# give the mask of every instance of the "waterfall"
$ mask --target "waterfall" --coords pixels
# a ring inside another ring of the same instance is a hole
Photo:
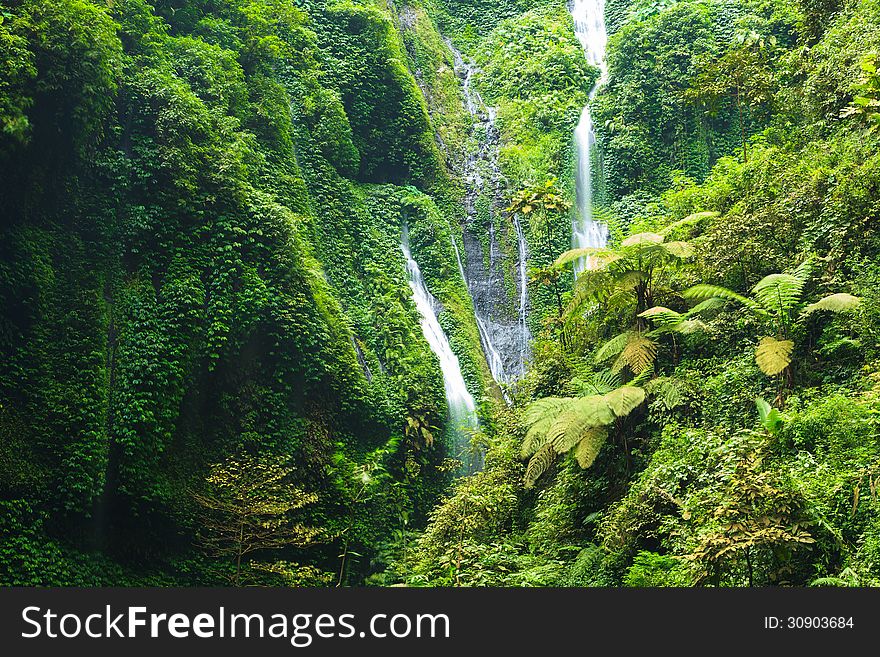
[[[592,170],[591,154],[595,141],[595,134],[589,104],[583,110],[574,134],[577,156],[576,190],[577,194],[577,210],[572,229],[572,248],[600,248],[606,246],[607,236],[607,228],[593,218],[592,199]],[[572,0],[571,12],[576,35],[584,50],[587,61],[600,69],[601,74],[596,84],[590,92],[589,99],[592,100],[598,87],[605,82],[607,72],[604,58],[607,39],[604,18],[604,10],[605,0]],[[590,266],[589,259],[583,259],[575,264],[575,276]]]
[[[453,236],[453,241],[460,271],[466,283],[473,302],[482,347],[493,378],[499,383],[510,383],[525,374],[525,364],[529,358],[531,337],[526,319],[528,310],[527,267],[527,245],[518,221],[514,218],[514,227],[518,244],[517,288],[518,296],[516,317],[509,317],[510,301],[505,290],[503,262],[494,224],[490,218],[488,239],[489,259],[487,268],[483,261],[482,241],[465,228],[463,235],[467,257],[467,269],[463,265]],[[490,197],[489,213],[495,213],[502,204],[498,150],[500,137],[496,124],[496,109],[486,105],[478,92],[473,86],[473,77],[478,71],[473,62],[465,58],[448,39],[444,39],[452,54],[456,73],[461,82],[466,107],[473,120],[473,134],[477,147],[467,158],[463,171],[466,188],[465,202],[468,224],[473,222],[477,215],[476,201],[487,189]]]
[[[471,473],[482,468],[482,454],[473,454],[471,448],[471,436],[479,427],[475,403],[465,384],[458,359],[439,323],[435,310],[440,304],[427,289],[421,271],[410,250],[408,230],[404,225],[402,237],[401,248],[406,259],[406,273],[416,307],[421,317],[420,323],[423,334],[432,351],[438,358],[443,378],[449,415],[449,421],[454,437],[453,447],[455,456],[459,457],[465,465],[465,472]]]

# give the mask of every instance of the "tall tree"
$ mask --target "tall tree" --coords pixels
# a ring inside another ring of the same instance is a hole
[[[231,579],[234,586],[242,585],[243,562],[255,552],[284,548],[289,546],[304,547],[314,543],[320,534],[320,530],[297,523],[291,514],[295,511],[318,500],[317,495],[305,492],[289,483],[294,468],[287,465],[287,459],[283,457],[242,455],[228,458],[223,462],[212,466],[203,492],[193,493],[194,498],[204,511],[202,522],[204,529],[201,539],[208,553],[220,559],[233,559],[235,569]]]

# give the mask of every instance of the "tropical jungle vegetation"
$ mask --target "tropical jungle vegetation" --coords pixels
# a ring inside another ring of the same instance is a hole
[[[877,586],[880,576],[880,0],[605,0],[607,77],[588,63],[562,0],[0,0],[0,584],[9,585],[119,586],[256,585],[305,586]],[[496,257],[509,271],[502,285],[516,315],[517,233],[521,225],[527,245],[529,357],[523,377],[494,380],[461,261],[465,227],[477,226],[487,263]],[[423,334],[400,243],[403,227],[480,420],[466,437],[485,464],[466,475],[437,357]],[[609,227],[606,247],[571,249],[571,226],[577,210],[574,129],[588,102],[595,132],[592,213]],[[497,190],[479,189],[471,214],[469,161],[490,137],[468,103],[464,82],[476,89],[497,126]],[[466,79],[454,56],[459,50],[476,72]]]

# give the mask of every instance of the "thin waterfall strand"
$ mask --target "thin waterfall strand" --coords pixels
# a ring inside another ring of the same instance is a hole
[[[413,292],[413,299],[421,318],[420,323],[423,334],[432,351],[438,358],[444,382],[445,392],[449,413],[449,418],[455,441],[453,446],[456,454],[466,463],[466,471],[472,472],[481,468],[482,456],[470,454],[471,435],[480,427],[474,400],[467,389],[458,360],[434,312],[434,308],[439,305],[426,287],[420,268],[412,256],[409,245],[408,230],[404,226],[401,247],[406,260],[406,272],[409,285]]]

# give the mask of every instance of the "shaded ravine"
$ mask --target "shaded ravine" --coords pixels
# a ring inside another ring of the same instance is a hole
[[[572,227],[572,248],[600,248],[605,246],[607,241],[607,227],[593,218],[592,165],[592,152],[595,145],[595,134],[589,103],[584,108],[574,134],[577,157],[576,186],[577,196],[577,209]],[[597,90],[604,82],[607,74],[605,62],[605,52],[607,37],[604,19],[605,0],[571,0],[571,11],[576,35],[583,48],[588,64],[600,68],[601,75],[588,96],[591,102]],[[583,258],[575,263],[575,275],[591,266],[588,258]]]
[[[453,456],[460,459],[463,464],[461,474],[469,474],[482,469],[483,457],[481,451],[471,449],[472,436],[479,427],[479,421],[474,400],[465,383],[459,361],[439,323],[437,315],[442,306],[428,290],[421,271],[410,250],[408,229],[405,225],[402,232],[401,249],[406,259],[406,272],[409,285],[413,293],[413,300],[421,318],[420,323],[423,334],[432,351],[438,358],[443,378],[449,416],[449,425],[452,436]]]
[[[449,40],[444,39],[453,56],[456,74],[461,83],[466,107],[473,120],[472,133],[476,147],[468,156],[464,165],[466,221],[461,234],[466,257],[463,264],[456,245],[459,267],[473,302],[481,343],[493,378],[499,383],[511,383],[525,374],[526,363],[530,357],[530,334],[527,322],[528,296],[526,271],[528,251],[526,241],[518,220],[514,218],[514,227],[517,243],[516,298],[509,297],[505,283],[505,265],[494,220],[503,204],[500,170],[498,164],[499,133],[495,124],[496,114],[495,108],[487,106],[473,85],[473,79],[478,70]],[[481,224],[478,220],[477,200],[484,194],[488,196],[488,235],[484,236],[488,247],[488,260],[485,256],[483,241],[480,237]]]

